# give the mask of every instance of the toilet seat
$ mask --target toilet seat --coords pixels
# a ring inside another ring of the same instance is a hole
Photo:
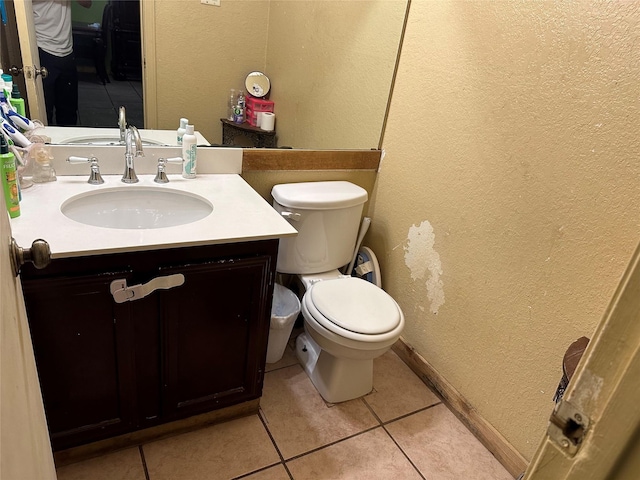
[[[355,340],[366,342],[376,342],[397,334],[398,327],[402,328],[403,316],[395,300],[385,292],[369,282],[355,277],[338,278],[314,283],[304,296],[303,301],[309,313],[318,324],[335,334]]]

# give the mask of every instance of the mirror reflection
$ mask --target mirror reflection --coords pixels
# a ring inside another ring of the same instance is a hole
[[[276,142],[278,147],[318,149],[369,149],[378,147],[393,77],[407,4],[406,0],[297,0],[222,0],[220,7],[193,2],[145,0],[141,4],[142,45],[146,66],[144,73],[145,128],[173,130],[181,117],[186,117],[213,144],[222,144],[222,119],[227,117],[229,90],[243,88],[248,72],[263,71],[271,81],[269,100],[274,102]],[[107,61],[110,82],[103,86],[94,72],[95,79],[105,90],[124,80],[115,79]],[[135,97],[124,102],[128,113],[134,111]],[[96,8],[102,1],[94,0]]]

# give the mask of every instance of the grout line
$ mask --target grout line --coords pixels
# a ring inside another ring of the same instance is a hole
[[[299,459],[300,458],[319,451],[337,444],[350,439],[354,438],[358,436],[372,431],[383,426],[379,425],[376,425],[366,429],[362,431],[340,439],[319,447],[313,449],[298,455],[292,457],[286,460],[288,462]]]
[[[396,446],[402,453],[407,460],[420,476],[424,480],[426,480],[424,476],[410,458],[404,451],[398,443],[393,437],[388,430],[386,426],[389,424],[426,410],[433,408],[434,406],[442,404],[442,402],[438,402],[434,404],[414,411],[409,413],[390,420],[385,422],[381,420],[373,409],[366,400],[366,395],[362,400],[375,418],[379,421],[382,428]]]
[[[413,415],[423,412],[443,403],[441,401],[434,404],[414,411],[382,423],[382,428],[397,447],[420,476],[424,480],[426,480],[424,476],[411,459],[408,455],[402,448],[388,430],[387,427],[390,424]]]
[[[293,480],[293,477],[288,468],[285,462],[285,460],[280,450],[277,445],[277,444],[268,427],[268,422],[267,422],[262,408],[259,408],[258,416],[264,427],[281,461],[281,463],[289,476],[290,480]]]
[[[444,402],[440,401],[436,403],[419,409],[414,411],[389,420],[381,423],[383,424],[381,425],[385,426],[389,424],[400,420],[413,415],[427,410],[439,405],[444,404],[442,403]]]
[[[411,459],[398,443],[390,433],[387,429],[386,424],[382,426],[382,427],[385,432],[389,437],[392,441],[402,453],[407,460],[420,476],[423,480],[426,480],[425,476],[422,473],[417,467]]]
[[[142,462],[144,472],[146,480],[150,480],[150,476],[148,470],[142,444],[137,447],[139,448],[139,452]]]
[[[366,400],[366,396],[365,396],[361,399],[370,412],[378,422],[380,425],[384,425],[382,421],[373,409]]]
[[[285,365],[265,371],[265,374],[278,371],[283,369],[288,368],[295,365],[299,365],[298,364],[297,362],[289,365]]]
[[[266,417],[261,407],[259,410],[258,416],[264,427],[282,463],[283,461],[284,463],[284,458],[277,444],[268,427],[268,422],[266,421]]]
[[[231,480],[239,480],[264,471],[268,469],[278,465],[282,463],[283,462],[277,462],[272,464],[250,472],[245,474],[240,475],[232,478]]]

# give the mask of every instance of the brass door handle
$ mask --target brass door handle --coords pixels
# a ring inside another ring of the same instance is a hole
[[[44,240],[40,239],[34,240],[30,248],[24,249],[17,244],[14,238],[11,238],[10,249],[13,271],[15,276],[19,275],[21,267],[28,262],[32,262],[35,268],[41,269],[49,265],[51,258],[51,252],[49,244]]]
[[[42,76],[43,79],[47,77],[48,75],[48,71],[46,67],[42,67],[38,68],[37,66],[26,66],[25,65],[24,70],[25,77],[29,79],[33,78],[37,78],[38,75]]]

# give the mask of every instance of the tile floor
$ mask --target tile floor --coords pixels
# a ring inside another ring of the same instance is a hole
[[[120,106],[125,106],[128,123],[140,128],[144,127],[142,82],[130,80],[118,81],[111,77],[111,82],[103,85],[97,76],[94,70],[79,68],[78,103],[78,126],[117,128],[118,110]]]
[[[374,391],[365,397],[335,405],[325,404],[296,360],[290,343],[281,362],[268,366],[259,415],[249,416],[59,468],[58,480],[219,480],[243,479],[250,480],[374,480],[378,479],[415,480],[505,480],[513,478],[447,408],[391,350],[374,362]]]

